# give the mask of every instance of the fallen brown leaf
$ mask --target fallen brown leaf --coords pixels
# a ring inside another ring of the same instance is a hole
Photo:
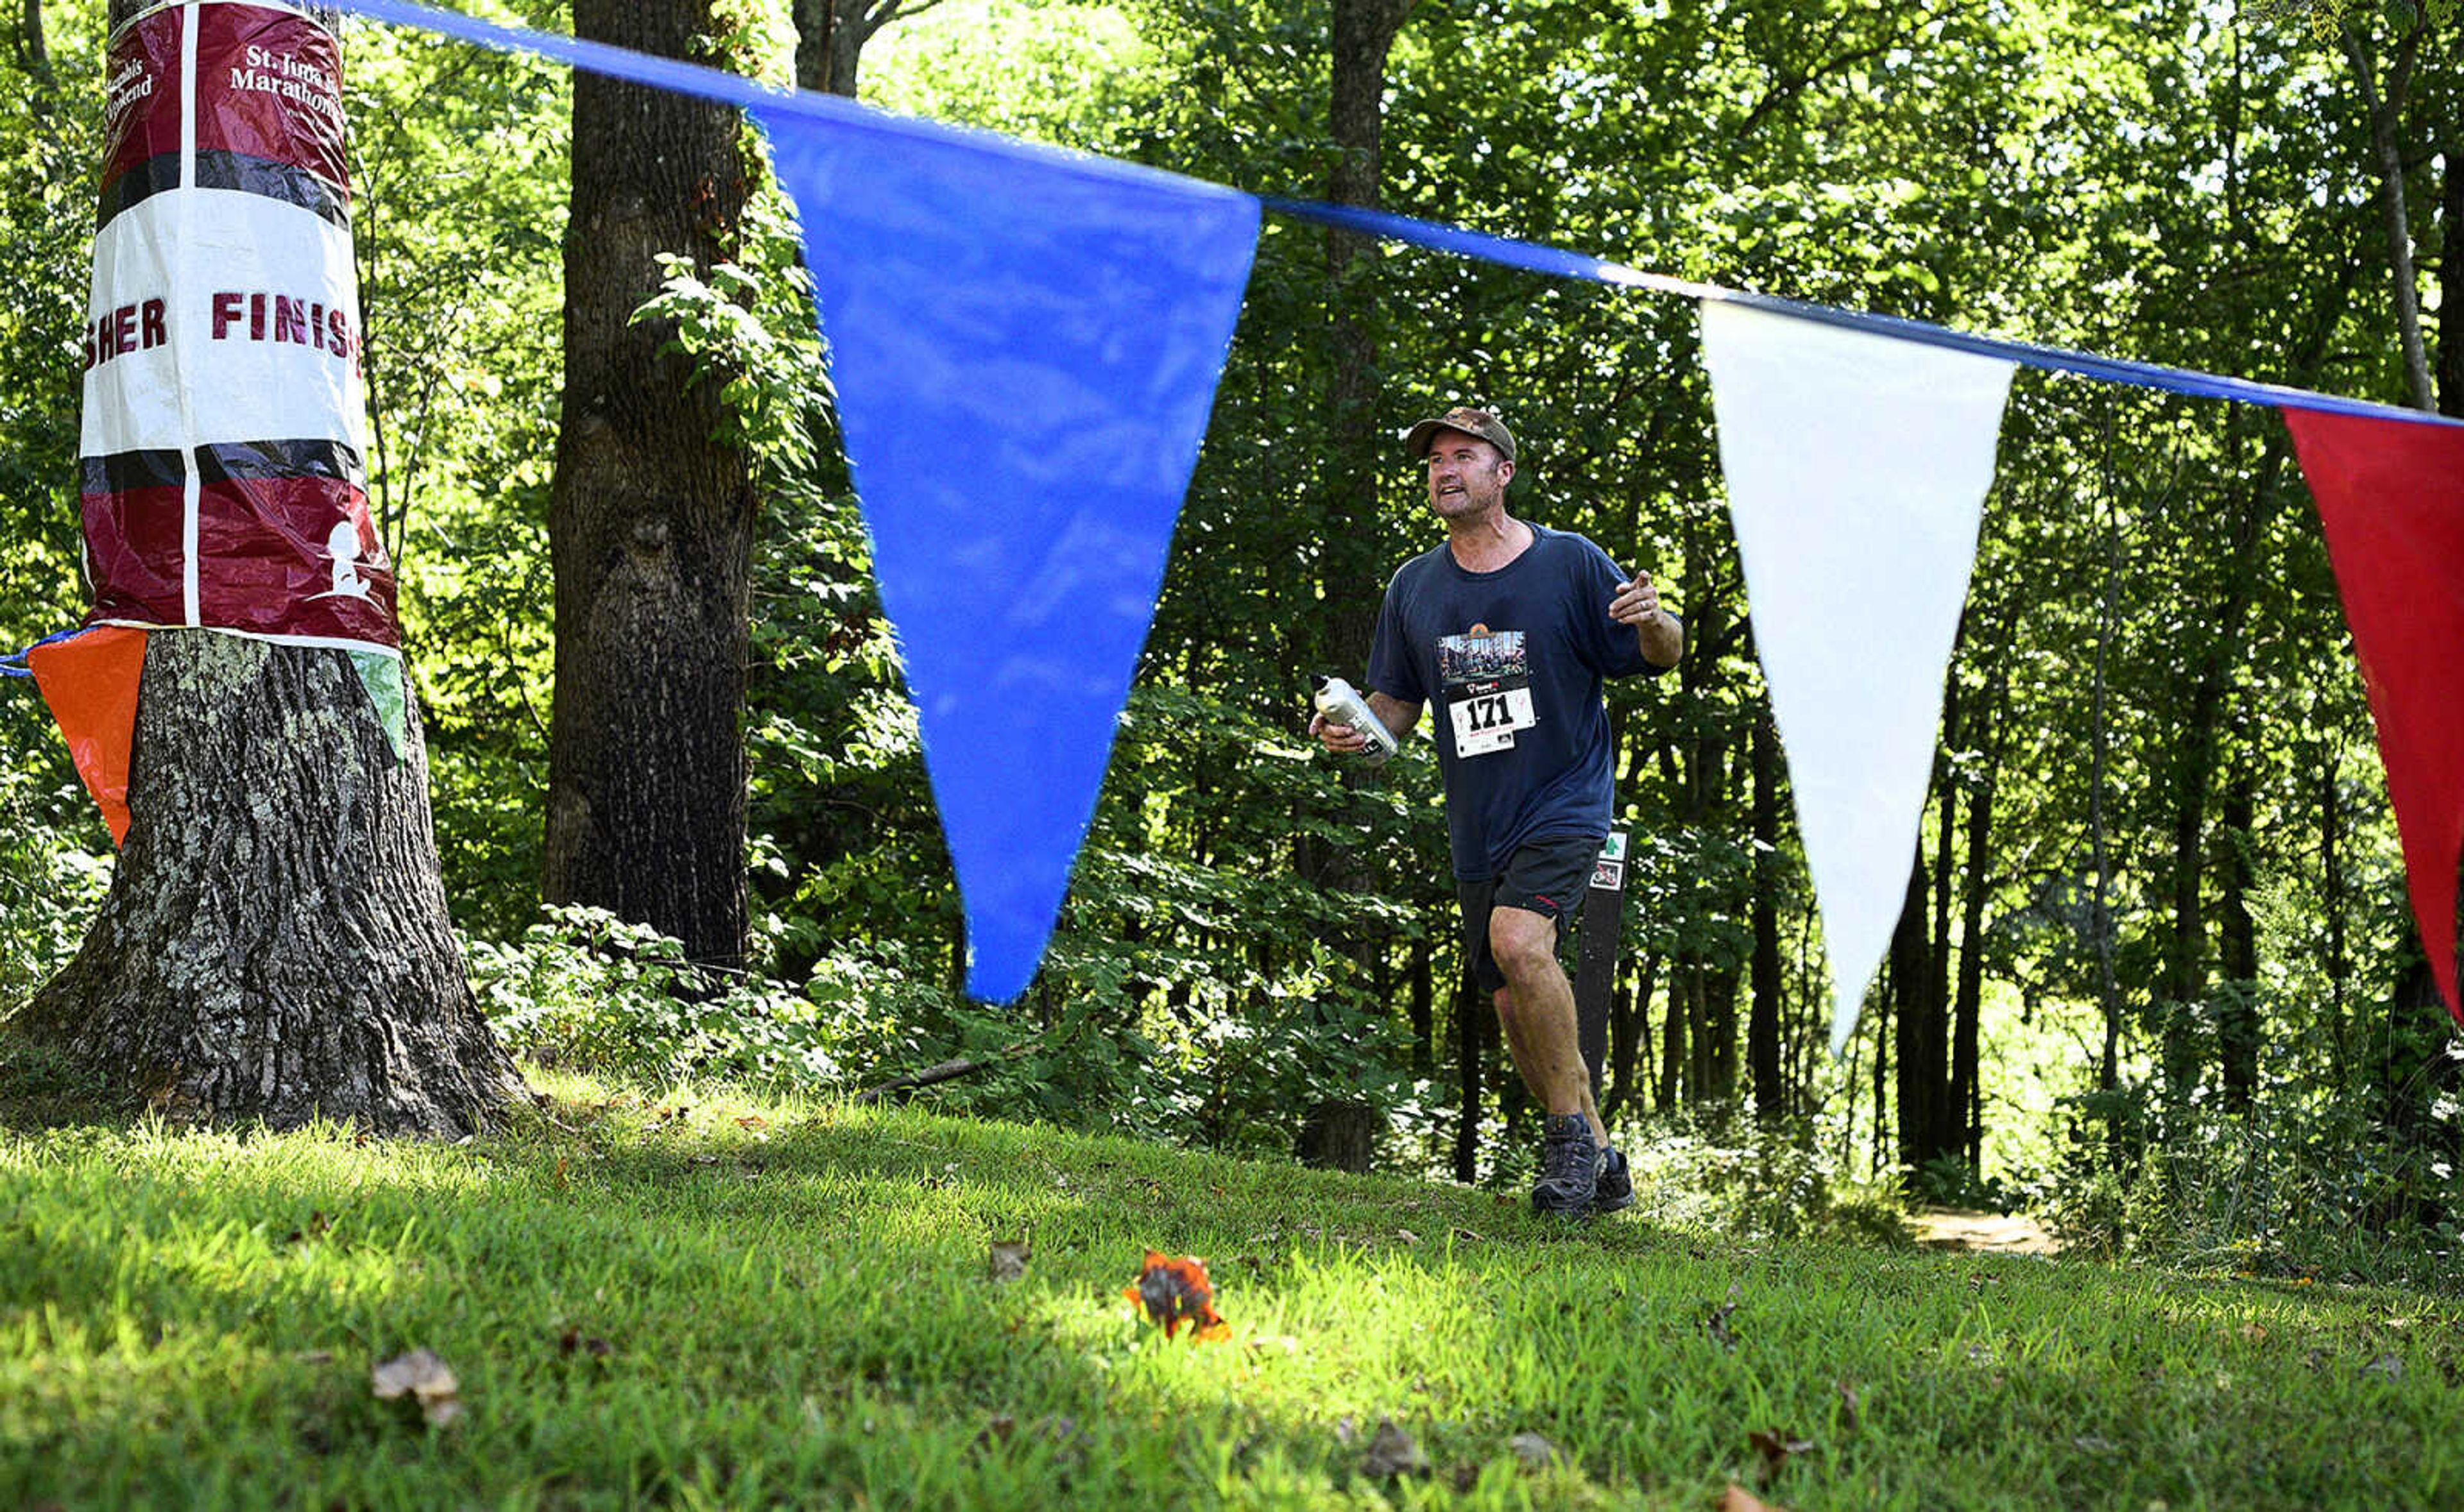
[[[1762,1477],[1767,1481],[1778,1474],[1793,1457],[1812,1452],[1815,1445],[1810,1440],[1797,1438],[1777,1430],[1757,1430],[1749,1434],[1749,1441],[1762,1457]]]
[[[606,1339],[596,1337],[583,1337],[577,1329],[568,1327],[559,1337],[560,1353],[572,1355],[578,1352],[592,1358],[606,1358],[614,1353],[614,1347]]]
[[[462,1414],[463,1409],[458,1399],[458,1383],[450,1368],[430,1350],[423,1348],[372,1368],[372,1389],[378,1399],[390,1400],[409,1396],[415,1398],[429,1424],[445,1428]]]
[[[1785,1512],[1777,1504],[1764,1502],[1746,1491],[1741,1485],[1731,1482],[1727,1487],[1717,1505],[1718,1512]]]
[[[991,1280],[998,1283],[1014,1282],[1023,1277],[1031,1251],[1029,1236],[1013,1240],[996,1240],[989,1243],[988,1273]]]
[[[1704,1326],[1707,1336],[1725,1352],[1733,1352],[1738,1343],[1727,1324],[1727,1320],[1736,1310],[1739,1304],[1732,1301],[1717,1306],[1705,1321]]]
[[[1366,1474],[1381,1478],[1426,1475],[1429,1470],[1428,1460],[1414,1437],[1388,1418],[1382,1417],[1362,1462]]]

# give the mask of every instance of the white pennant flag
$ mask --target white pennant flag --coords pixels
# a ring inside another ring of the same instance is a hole
[[[1833,1050],[1843,1048],[1901,911],[1931,772],[1944,680],[1968,583],[2013,362],[1717,301],[1704,301],[1699,312],[1731,515],[1744,567],[1754,635],[1785,752],[1823,929],[1834,988]]]

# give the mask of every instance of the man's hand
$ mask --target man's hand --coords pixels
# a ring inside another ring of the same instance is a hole
[[[1351,726],[1330,721],[1323,712],[1314,713],[1308,731],[1329,752],[1342,756],[1357,755],[1368,746],[1368,736]]]
[[[1638,571],[1632,580],[1621,587],[1609,606],[1610,617],[1618,624],[1639,627],[1658,618],[1661,611],[1658,591],[1647,571]]]
[[[1676,666],[1683,650],[1683,625],[1662,608],[1657,587],[1647,571],[1639,570],[1630,581],[1620,587],[1608,607],[1611,618],[1617,623],[1634,628],[1642,656],[1654,667],[1664,668]]]
[[[1405,741],[1419,723],[1422,706],[1417,702],[1408,703],[1374,690],[1364,695],[1372,713],[1383,724],[1398,744]],[[1329,752],[1339,756],[1358,755],[1369,745],[1369,736],[1352,727],[1331,721],[1321,712],[1313,713],[1308,732]]]

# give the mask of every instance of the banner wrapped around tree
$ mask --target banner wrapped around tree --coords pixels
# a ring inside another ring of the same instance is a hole
[[[371,685],[398,683],[395,578],[368,512],[363,467],[366,423],[338,48],[328,29],[297,10],[229,0],[184,0],[142,13],[115,31],[108,49],[105,150],[83,362],[80,498],[86,562],[94,595],[90,626],[204,627],[359,651]],[[88,786],[122,832],[126,726],[96,723],[94,710],[134,710],[135,690],[109,687],[143,666],[125,637],[89,634],[42,647],[31,660]]]

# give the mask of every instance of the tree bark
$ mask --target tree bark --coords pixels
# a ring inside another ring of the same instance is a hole
[[[1953,1012],[1951,1103],[1961,1123],[1961,1140],[1970,1171],[1981,1174],[1982,1105],[1980,1066],[1981,1001],[1984,954],[1984,917],[1991,873],[1991,822],[2001,751],[1999,735],[2007,676],[1997,668],[1976,738],[1985,759],[1975,788],[1969,794],[1959,968]]]
[[[2439,325],[2437,397],[2441,413],[2464,419],[2464,121],[2453,122],[2441,154],[2444,166],[2440,206],[2441,245],[2439,261],[2441,296]]]
[[[1895,1019],[1894,1051],[1899,1165],[1911,1176],[1942,1150],[1934,1114],[1939,1099],[1937,1080],[1932,1074],[1937,1020],[1927,1001],[1934,977],[1926,909],[1928,870],[1920,840],[1903,896],[1903,907],[1888,950]]]
[[[1459,1107],[1453,1156],[1455,1179],[1467,1185],[1476,1180],[1480,1125],[1482,1120],[1482,1087],[1485,1041],[1493,1031],[1495,1020],[1489,1005],[1478,991],[1468,970],[1459,971],[1453,999],[1453,1015],[1457,1038]]]
[[[755,495],[741,450],[714,439],[724,417],[717,381],[694,381],[692,358],[660,349],[674,338],[671,322],[631,323],[632,313],[661,289],[657,252],[687,252],[703,272],[731,252],[749,187],[735,112],[583,72],[574,77],[572,194],[565,251],[565,391],[549,515],[557,612],[544,893],[551,903],[594,905],[681,940],[691,960],[728,969],[741,965],[746,950],[744,684]],[[575,8],[576,34],[671,57],[688,56],[696,35],[716,29],[708,2],[642,5],[583,0]]]
[[[940,0],[793,0],[793,21],[797,31],[796,73],[799,88],[856,99],[860,55],[865,45],[889,22],[928,10]]]
[[[2256,929],[2247,896],[2253,882],[2251,856],[2258,841],[2255,829],[2255,779],[2246,761],[2236,767],[2229,783],[2223,808],[2223,851],[2219,870],[2219,943],[2224,980],[2216,1017],[2224,1104],[2229,1112],[2249,1113],[2255,1100],[2260,1027],[2256,1009],[2257,975]]]
[[[2397,133],[2414,59],[2429,23],[2419,20],[2400,42],[2382,89],[2374,76],[2371,57],[2357,29],[2348,21],[2340,29],[2369,126],[2388,252],[2397,329],[2413,406],[2430,411],[2436,407],[2424,344],[2404,179],[2404,164]]]
[[[23,0],[21,11],[21,31],[16,49],[21,66],[33,77],[47,86],[53,81],[54,72],[47,42],[40,0]]]
[[[449,920],[429,818],[425,757],[415,702],[407,712],[407,755],[397,758],[348,652],[280,646],[203,631],[162,630],[148,641],[130,774],[130,829],[107,897],[76,959],[38,993],[17,1022],[24,1035],[170,1116],[298,1126],[318,1118],[352,1120],[372,1132],[456,1137],[492,1127],[526,1087],[476,1007]]]
[[[1766,1129],[1777,1128],[1788,1112],[1787,1087],[1782,1073],[1781,1033],[1783,980],[1779,932],[1779,755],[1775,726],[1767,707],[1759,712],[1751,730],[1751,828],[1756,857],[1751,923],[1753,942],[1748,1059],[1757,1124]]]
[[[1325,620],[1321,646],[1325,664],[1349,669],[1366,665],[1377,609],[1378,563],[1374,559],[1379,435],[1376,411],[1375,243],[1372,238],[1330,228],[1325,238],[1334,365],[1326,476],[1321,486],[1325,521],[1317,545]],[[1391,46],[1413,0],[1335,0],[1331,16],[1329,129],[1337,153],[1327,189],[1333,203],[1375,208],[1378,205],[1384,72]],[[1376,1123],[1375,1109],[1355,1099],[1325,1099],[1308,1110],[1296,1143],[1296,1154],[1305,1164],[1356,1172],[1368,1171]],[[1299,855],[1307,880],[1321,887],[1351,892],[1367,886],[1356,856],[1305,842]]]

